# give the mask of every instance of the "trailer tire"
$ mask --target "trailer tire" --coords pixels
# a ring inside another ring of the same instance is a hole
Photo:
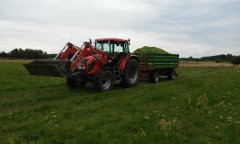
[[[155,83],[159,81],[159,73],[157,71],[153,71],[152,73],[151,71],[149,78],[150,82]]]
[[[104,91],[112,89],[113,85],[113,82],[114,78],[112,72],[111,72],[107,70],[102,70],[104,71],[101,71],[95,76],[94,81],[94,87],[97,89],[95,90]]]
[[[124,72],[124,76],[123,74],[121,84],[125,87],[130,87],[136,85],[138,81],[139,77],[139,65],[137,60],[132,58],[133,59],[129,59],[126,64]]]
[[[176,74],[175,70],[170,70],[168,73],[168,80],[174,80],[176,76]]]
[[[72,89],[76,89],[85,87],[86,83],[87,83],[86,79],[78,75],[76,76],[71,75],[67,76],[67,82],[68,88]]]

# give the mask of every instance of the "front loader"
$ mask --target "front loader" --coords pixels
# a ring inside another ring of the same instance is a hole
[[[83,88],[87,82],[92,82],[94,86],[97,90],[103,91],[111,89],[113,86],[114,81],[120,81],[124,87],[130,87],[136,85],[138,81],[139,77],[139,59],[134,55],[130,54],[129,49],[129,40],[120,39],[116,38],[103,38],[95,40],[94,45],[90,42],[84,42],[81,47],[76,46],[71,43],[67,43],[66,45],[53,60],[36,60],[24,65],[31,75],[45,76],[60,77],[66,77],[67,84],[69,88],[74,89],[79,88]]]

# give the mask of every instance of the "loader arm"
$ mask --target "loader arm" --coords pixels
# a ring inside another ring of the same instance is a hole
[[[78,48],[71,43],[67,43],[68,48],[62,53],[59,59],[59,60],[63,60],[70,59],[78,49]]]
[[[77,67],[79,63],[83,58],[91,55],[95,58],[99,60],[100,60],[103,65],[107,63],[107,56],[106,52],[105,52],[101,50],[95,49],[95,47],[93,47],[90,43],[86,42],[85,42],[82,50],[78,52],[80,53],[78,54],[74,53],[76,54],[76,58],[73,57],[73,62],[72,60],[70,71],[73,72]],[[103,56],[101,57],[99,57],[95,54],[99,54]]]

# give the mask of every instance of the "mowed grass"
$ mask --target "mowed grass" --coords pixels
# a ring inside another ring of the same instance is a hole
[[[179,68],[176,72],[180,75],[173,81],[169,81],[164,78],[159,82],[154,84],[142,81],[135,87],[131,88],[123,88],[116,83],[113,90],[105,92],[95,92],[90,83],[84,89],[74,90],[69,90],[66,85],[64,78],[39,77],[29,75],[22,65],[18,63],[12,63],[0,62],[0,143],[95,143],[135,143],[139,144],[152,143],[185,143],[193,144],[198,143],[215,143],[222,144],[227,143],[236,144],[240,143],[240,67],[189,67]]]

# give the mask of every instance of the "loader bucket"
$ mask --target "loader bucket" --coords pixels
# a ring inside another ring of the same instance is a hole
[[[29,63],[23,65],[31,75],[44,76],[58,77],[62,77],[66,76],[70,68],[70,62],[68,61],[50,60],[36,60]]]

